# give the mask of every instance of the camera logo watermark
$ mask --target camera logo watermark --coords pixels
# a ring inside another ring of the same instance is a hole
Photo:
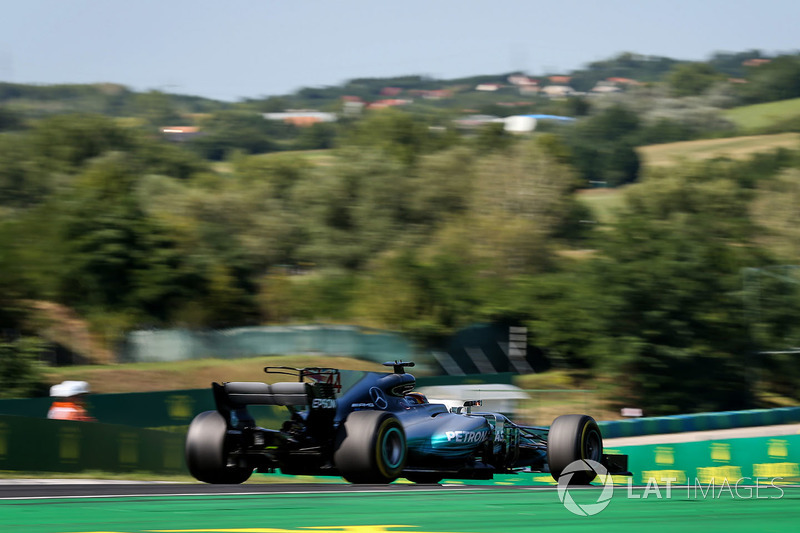
[[[603,465],[595,461],[587,459],[574,461],[565,468],[558,480],[557,494],[560,500],[567,510],[579,516],[593,516],[604,510],[610,503],[614,490],[612,479],[607,470]],[[595,503],[588,503],[578,504],[570,493],[569,485],[575,473],[588,473],[589,479],[593,479],[596,474],[603,482],[603,489]]]

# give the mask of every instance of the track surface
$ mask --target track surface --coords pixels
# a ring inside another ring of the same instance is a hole
[[[800,518],[800,487],[761,487],[758,499],[754,487],[739,487],[739,495],[715,491],[704,496],[685,487],[674,487],[668,499],[663,486],[657,496],[651,489],[618,487],[604,510],[594,516],[575,516],[561,504],[556,489],[544,487],[440,486],[391,485],[354,487],[346,484],[329,484],[212,486],[191,484],[113,484],[92,485],[6,484],[0,487],[0,532],[49,533],[137,533],[146,531],[255,533],[340,532],[445,532],[590,531],[637,532],[673,531],[690,532],[796,531]],[[580,505],[596,504],[601,497],[601,488],[570,491],[570,497]]]
[[[306,494],[341,493],[407,492],[424,491],[491,490],[493,486],[476,486],[408,485],[404,484],[382,485],[357,485],[324,483],[314,484],[258,484],[226,485],[155,483],[120,483],[108,484],[66,483],[60,484],[42,483],[4,484],[0,481],[0,500],[77,498],[96,497],[104,498],[117,497],[231,495]]]

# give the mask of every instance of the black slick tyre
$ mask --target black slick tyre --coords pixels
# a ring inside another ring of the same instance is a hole
[[[600,463],[602,459],[603,448],[601,432],[597,424],[593,418],[587,415],[572,414],[559,416],[554,421],[549,430],[547,444],[547,459],[552,477],[558,481],[566,467],[575,461],[582,460],[592,460]],[[571,484],[589,484],[597,475],[587,466],[586,470],[573,471],[572,475]]]
[[[228,466],[227,461],[229,443],[227,439],[227,427],[224,417],[216,411],[206,411],[196,416],[191,423],[186,437],[185,450],[186,463],[191,474],[200,481],[212,484],[239,484],[249,479],[252,473],[252,469]]]
[[[350,413],[339,429],[334,452],[334,463],[339,472],[348,482],[356,484],[384,484],[392,482],[399,477],[405,465],[407,454],[407,448],[405,432],[399,420],[393,414],[383,411],[355,411]]]

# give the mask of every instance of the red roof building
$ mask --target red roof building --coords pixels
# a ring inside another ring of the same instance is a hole
[[[636,80],[627,78],[619,77],[611,77],[606,80],[607,81],[614,84],[621,85],[641,85],[641,83]]]
[[[402,93],[403,88],[391,87],[386,87],[382,89],[381,88],[380,94],[383,96],[396,96]]]

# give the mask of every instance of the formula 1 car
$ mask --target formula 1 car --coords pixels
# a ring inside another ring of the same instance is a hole
[[[612,474],[627,475],[627,455],[604,455],[601,433],[595,421],[587,415],[565,415],[557,417],[550,428],[517,425],[500,413],[474,411],[480,402],[472,401],[448,411],[445,405],[428,401],[422,394],[413,391],[416,379],[404,370],[415,363],[395,361],[383,364],[394,367],[392,373],[367,372],[343,393],[341,385],[341,371],[329,368],[310,368],[266,367],[264,372],[290,374],[298,381],[269,384],[258,382],[212,383],[217,410],[203,412],[194,418],[187,433],[185,451],[189,471],[197,480],[217,484],[243,483],[255,471],[269,473],[279,469],[283,474],[341,476],[350,483],[385,484],[402,477],[416,483],[437,483],[443,479],[490,479],[496,474],[511,474],[521,471],[549,472],[556,481],[568,465],[576,460],[589,459],[600,463]],[[248,410],[248,405],[278,405],[287,407],[290,415],[279,430],[259,428]],[[588,484],[596,475],[592,469],[577,470],[571,467],[572,483]]]

